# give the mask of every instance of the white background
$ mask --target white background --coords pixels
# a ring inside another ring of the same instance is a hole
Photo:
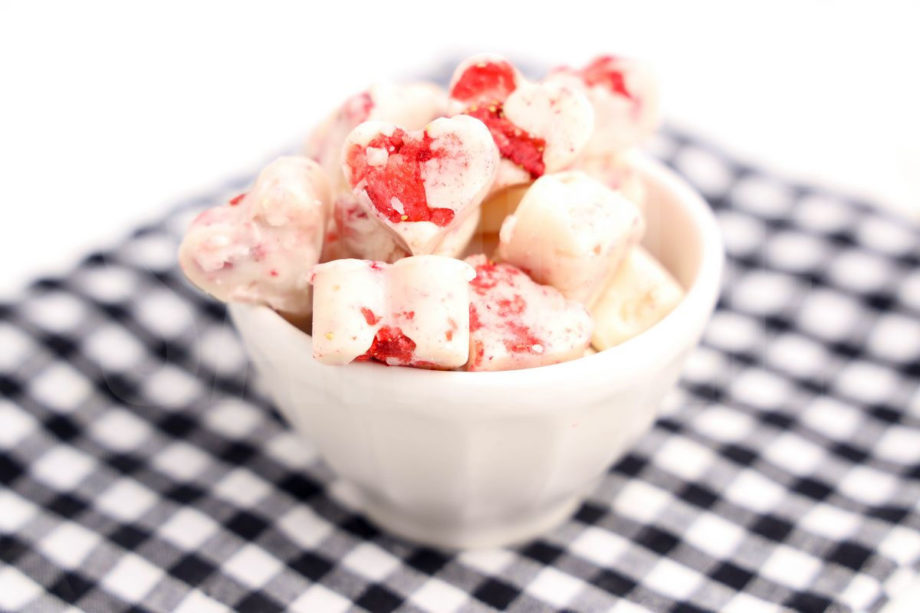
[[[913,3],[809,1],[758,3],[722,1],[545,4],[466,1],[462,3],[340,2],[318,8],[296,2],[209,3],[39,2],[5,3],[0,0],[0,182],[3,216],[0,225],[0,296],[37,274],[63,270],[82,252],[110,241],[179,199],[238,171],[251,171],[282,147],[299,141],[311,125],[340,100],[372,81],[413,76],[464,53],[489,50],[546,63],[581,63],[602,50],[636,55],[654,62],[662,82],[665,118],[709,138],[745,158],[778,171],[864,195],[890,207],[920,215],[920,119],[918,15]]]
[[[0,2],[0,296],[11,293],[36,274],[65,270],[83,251],[109,243],[178,200],[237,172],[250,172],[282,147],[301,141],[309,127],[344,97],[376,80],[412,77],[440,65],[443,60],[478,51],[493,51],[548,64],[579,63],[608,50],[653,61],[661,78],[665,119],[706,137],[747,160],[788,175],[856,193],[920,219],[920,46],[917,32],[920,16],[913,2],[772,1],[757,4],[725,0],[614,3],[565,1],[559,4],[479,2],[337,2],[316,6],[294,2],[211,3]]]

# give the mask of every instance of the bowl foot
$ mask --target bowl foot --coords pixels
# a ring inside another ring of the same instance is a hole
[[[398,508],[379,498],[365,492],[363,496],[363,510],[375,524],[393,534],[418,543],[444,549],[473,549],[499,547],[517,544],[530,540],[554,527],[572,515],[582,500],[580,494],[529,514],[520,513],[511,517],[474,523],[454,521],[412,515],[403,508]]]

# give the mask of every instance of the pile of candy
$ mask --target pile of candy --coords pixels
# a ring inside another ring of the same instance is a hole
[[[654,82],[640,63],[610,56],[599,57],[582,69],[556,68],[540,81],[526,80],[507,60],[489,54],[466,59],[456,70],[447,92],[433,84],[377,85],[349,99],[311,134],[304,157],[282,157],[265,168],[249,191],[196,217],[179,251],[182,268],[192,282],[221,301],[263,304],[298,322],[312,321],[314,358],[330,365],[363,360],[433,369],[506,370],[558,363],[609,348],[643,331],[664,317],[682,298],[681,287],[639,243],[644,231],[644,188],[630,162],[633,149],[657,127],[657,98]]]

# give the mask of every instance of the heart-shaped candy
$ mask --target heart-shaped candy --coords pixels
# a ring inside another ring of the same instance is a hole
[[[453,113],[463,113],[481,120],[489,129],[502,157],[499,174],[492,189],[530,181],[548,173],[563,169],[574,161],[590,138],[594,124],[593,110],[581,87],[559,82],[534,83],[524,80],[507,60],[496,56],[475,56],[460,65],[455,72],[451,84],[449,110]]]
[[[650,136],[659,124],[659,110],[657,84],[654,76],[646,65],[631,59],[607,55],[596,58],[582,69],[558,68],[551,72],[545,81],[561,83],[584,90],[594,109],[595,115],[595,127],[593,135],[585,148],[586,153],[592,155],[624,151],[639,144]]]
[[[590,341],[593,325],[590,315],[581,304],[568,300],[552,287],[537,284],[518,268],[508,264],[490,262],[484,255],[467,257],[466,262],[475,268],[476,275],[471,284],[470,325],[470,356],[466,368],[473,371],[518,369],[558,363],[582,356]]]
[[[451,231],[461,227],[477,210],[492,184],[497,169],[498,153],[488,130],[481,122],[466,116],[435,119],[423,131],[409,132],[392,124],[372,121],[361,124],[349,134],[342,151],[345,177],[364,209],[393,232],[410,252],[417,255],[435,253]]]
[[[447,96],[444,89],[432,83],[418,82],[405,84],[383,83],[374,84],[367,90],[349,97],[343,104],[313,130],[306,143],[305,154],[320,163],[330,178],[334,193],[351,192],[342,175],[341,158],[342,147],[348,134],[359,124],[371,120],[388,122],[401,126],[408,131],[421,129],[434,119],[446,115]]]
[[[408,256],[392,264],[353,259],[337,260],[314,266],[312,278],[314,293],[313,336],[314,359],[327,364],[345,364],[355,360],[375,360],[390,365],[406,365],[438,369],[454,369],[466,363],[469,350],[469,328],[470,280],[476,275],[470,266],[457,259],[441,256]]]
[[[307,315],[310,311],[309,273],[320,256],[329,197],[328,181],[318,164],[304,157],[283,157],[274,161],[261,172],[250,191],[223,205],[206,210],[194,219],[184,238],[179,253],[179,262],[186,276],[197,286],[222,301],[264,304],[289,315]]]

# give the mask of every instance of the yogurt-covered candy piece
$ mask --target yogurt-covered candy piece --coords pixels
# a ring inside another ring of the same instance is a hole
[[[489,262],[483,254],[468,257],[466,262],[475,267],[476,276],[471,283],[470,328],[470,358],[466,369],[474,371],[519,369],[557,363],[581,357],[590,343],[593,323],[588,312],[581,304],[566,299],[554,288],[537,284],[518,268],[508,264]]]
[[[312,280],[314,291],[313,338],[314,359],[327,364],[345,364],[355,360],[376,360],[392,366],[399,365],[438,369],[458,368],[467,362],[469,350],[469,330],[470,282],[476,274],[472,267],[457,259],[441,256],[427,255],[407,257],[392,264],[352,259],[337,260],[314,266]]]
[[[588,306],[596,298],[615,271],[628,249],[638,242],[644,231],[644,223],[636,204],[579,171],[570,171],[541,177],[528,189],[513,215],[508,217],[502,225],[497,257],[526,271],[536,282],[553,286],[568,298]]]
[[[318,164],[304,157],[278,158],[261,172],[250,191],[223,205],[206,210],[196,217],[187,231],[179,251],[179,263],[185,274],[195,285],[222,301],[263,304],[293,316],[310,314],[309,276],[312,266],[318,262],[322,245],[326,211],[330,200],[328,180]]]
[[[680,285],[661,265],[656,259],[639,245],[632,249],[590,311],[596,324],[591,344],[599,351],[616,345],[644,331],[662,319],[682,300],[684,293]]]
[[[495,176],[498,162],[498,153],[488,130],[481,122],[466,116],[435,119],[423,131],[409,132],[392,124],[380,122],[365,122],[353,130],[346,140],[343,152],[343,171],[359,202],[369,214],[390,229],[406,249],[415,255],[436,253],[440,244],[451,231],[461,227],[470,215],[474,215],[490,187]]]
[[[572,166],[572,170],[580,170],[614,190],[619,192],[628,199],[636,204],[644,214],[647,191],[639,174],[636,170],[633,162],[634,154],[633,150],[619,153],[610,152],[605,154],[589,155],[583,156]]]
[[[320,163],[333,182],[334,191],[351,191],[345,183],[341,167],[341,153],[346,137],[359,124],[369,120],[383,121],[399,125],[408,131],[421,129],[435,118],[446,115],[447,109],[447,96],[444,89],[432,83],[418,82],[405,84],[381,83],[373,85],[367,90],[350,97],[312,132],[307,141],[305,153]]]
[[[493,189],[526,182],[566,167],[576,159],[591,136],[594,125],[593,110],[580,83],[553,82],[537,83],[526,81],[504,57],[490,56],[475,56],[458,66],[451,81],[449,110],[452,114],[463,113],[481,120],[489,129],[502,157],[498,175]]]
[[[581,86],[586,93],[594,109],[595,119],[594,133],[585,149],[590,155],[612,151],[622,151],[641,143],[649,137],[659,124],[659,103],[656,79],[645,64],[632,59],[607,55],[596,58],[582,69],[560,68],[551,72],[546,81],[565,83],[574,87]]]

